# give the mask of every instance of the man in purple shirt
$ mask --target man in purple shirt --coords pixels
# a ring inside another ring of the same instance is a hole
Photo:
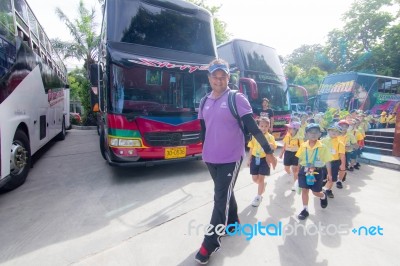
[[[232,115],[228,105],[228,95],[229,89],[228,84],[230,76],[229,66],[223,59],[216,59],[211,62],[209,66],[209,82],[212,88],[212,92],[203,99],[204,103],[198,115],[202,127],[203,145],[203,152],[202,157],[208,168],[214,183],[214,207],[210,222],[212,229],[205,235],[204,240],[199,251],[196,255],[195,260],[202,264],[206,264],[211,254],[219,249],[220,245],[220,237],[216,232],[216,226],[225,226],[232,224],[239,223],[237,208],[237,204],[235,199],[233,190],[245,152],[245,142],[243,133],[236,118]],[[277,160],[273,155],[273,152],[264,136],[258,127],[252,116],[252,109],[248,101],[242,93],[236,93],[236,104],[238,113],[247,129],[257,140],[267,154],[266,161],[275,168]]]

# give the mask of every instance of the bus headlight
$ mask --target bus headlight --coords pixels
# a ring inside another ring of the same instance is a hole
[[[119,139],[119,145],[117,146],[128,147],[140,147],[141,145],[140,141],[135,139]]]
[[[110,138],[110,146],[117,147],[141,147],[142,145],[140,140],[136,139],[124,139],[114,138]]]

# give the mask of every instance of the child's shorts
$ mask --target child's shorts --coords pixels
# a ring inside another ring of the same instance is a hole
[[[265,156],[264,158],[260,158],[260,164],[258,165],[256,165],[256,157],[254,156],[251,157],[250,168],[250,174],[253,175],[264,175],[269,176],[270,174],[270,168],[267,163]]]
[[[354,159],[355,161],[356,157],[356,151],[350,151],[352,152],[347,152],[345,153],[346,157],[346,161],[348,162],[352,159]]]
[[[326,169],[324,167],[320,168],[315,168],[315,172],[318,172],[318,174],[314,174],[314,176],[316,180],[313,185],[307,185],[306,180],[305,166],[301,166],[298,176],[298,183],[300,188],[305,188],[310,189],[314,192],[321,192],[322,190],[323,180],[326,175],[325,173]]]
[[[298,164],[298,157],[295,156],[296,152],[289,151],[285,151],[284,154],[284,166],[290,166],[292,165],[297,166]]]
[[[331,161],[331,169],[332,177],[332,181],[335,182],[338,180],[339,169],[341,164],[341,160],[333,160],[335,161]],[[327,171],[325,170],[326,171],[325,173],[327,176]]]

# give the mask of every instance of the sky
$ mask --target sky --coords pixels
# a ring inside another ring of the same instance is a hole
[[[275,48],[280,55],[284,56],[288,55],[295,49],[304,44],[324,44],[328,33],[335,28],[342,28],[343,24],[341,17],[350,7],[354,0],[247,0],[243,1],[237,0],[204,0],[204,3],[210,6],[216,6],[223,5],[217,15],[219,19],[227,23],[227,31],[232,34],[232,38],[240,38],[264,44]],[[29,4],[49,38],[59,38],[63,40],[72,40],[68,30],[55,13],[55,8],[59,6],[71,20],[76,19],[79,0],[27,0]],[[82,0],[87,8],[95,8],[100,32],[101,16],[100,6],[97,0]],[[66,60],[68,69],[83,65],[75,60]]]

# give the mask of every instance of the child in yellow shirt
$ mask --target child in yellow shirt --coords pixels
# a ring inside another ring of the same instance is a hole
[[[389,128],[395,128],[396,118],[396,112],[392,112],[392,114],[391,112],[387,119],[388,127]]]
[[[264,151],[261,146],[255,138],[253,138],[248,142],[248,147],[250,148],[248,160],[247,164],[250,168],[250,173],[254,182],[258,185],[258,192],[252,203],[252,207],[258,207],[262,200],[262,196],[265,191],[265,176],[270,176],[270,168],[266,160],[266,155]],[[270,125],[270,120],[266,117],[259,117],[259,128],[266,138],[270,145],[273,150],[277,149],[277,144],[274,137],[269,133]]]
[[[355,151],[355,162],[354,169],[355,169],[359,170],[360,164],[357,159],[361,156],[363,147],[365,146],[365,144],[364,140],[366,136],[363,125],[361,124],[361,120],[359,119],[355,119],[354,130],[353,128],[353,133],[356,139],[358,148],[355,148],[354,153]]]
[[[298,159],[295,155],[301,145],[304,141],[303,140],[304,136],[299,133],[300,126],[301,126],[300,122],[292,122],[286,125],[288,127],[288,131],[283,140],[284,145],[281,153],[279,158],[283,158],[285,172],[289,175],[291,175],[291,169],[293,174],[294,184],[291,191],[295,191],[298,186],[298,181],[297,183],[298,175]]]
[[[332,190],[335,181],[337,188],[342,189],[343,187],[342,182],[338,178],[340,171],[345,171],[346,167],[345,146],[339,137],[342,131],[341,127],[336,124],[331,124],[327,129],[328,133],[327,137],[321,140],[329,149],[332,155],[331,167],[332,175],[330,180],[328,179],[325,186],[327,195],[330,198],[334,198]]]
[[[350,171],[354,171],[355,159],[355,153],[353,149],[358,148],[357,143],[354,132],[353,131],[353,121],[339,120],[338,124],[342,129],[342,135],[340,136],[339,137],[345,145],[346,157],[346,170]]]
[[[325,174],[324,172],[326,169],[328,180],[331,179],[332,174],[330,161],[332,161],[332,155],[327,146],[322,143],[319,139],[321,135],[321,130],[319,124],[311,123],[306,128],[306,136],[308,140],[302,144],[298,151],[295,153],[299,160],[300,169],[298,177],[299,187],[302,188],[302,195],[303,209],[297,217],[301,220],[306,219],[309,215],[308,209],[309,195],[309,190],[311,189],[313,194],[320,199],[320,204],[322,208],[326,208],[328,204],[328,198],[326,192],[322,191],[323,178]]]

